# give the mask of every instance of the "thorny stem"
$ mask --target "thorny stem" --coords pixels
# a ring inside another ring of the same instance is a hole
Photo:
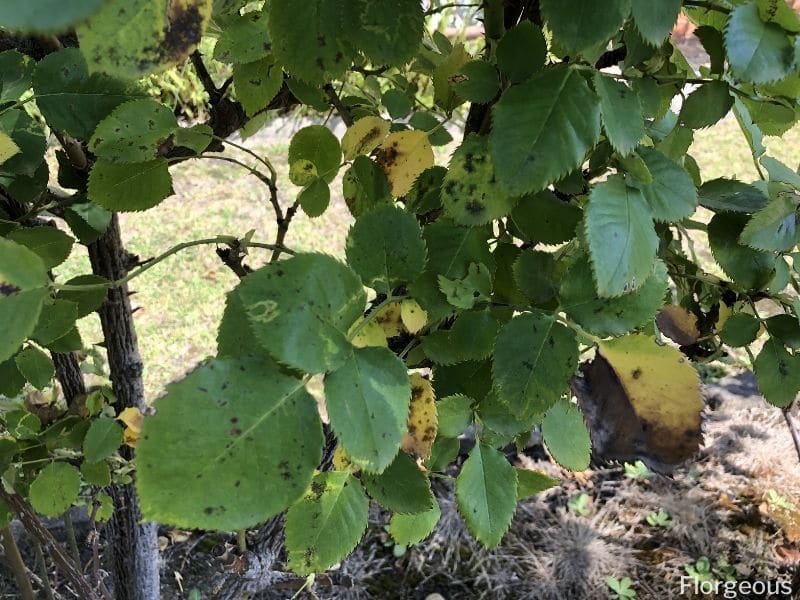
[[[53,592],[49,581],[49,577],[46,560],[40,543],[38,541],[34,541],[34,551],[37,563],[39,564],[40,569],[39,576],[41,580],[45,595],[47,600],[53,600]]]
[[[2,538],[2,546],[7,561],[16,581],[22,600],[36,600],[30,578],[16,543],[12,532],[10,526],[7,526],[0,531],[0,538]]]
[[[67,510],[63,516],[67,538],[68,545],[76,566],[78,569],[82,569],[80,554],[77,543],[73,521],[69,510]]]

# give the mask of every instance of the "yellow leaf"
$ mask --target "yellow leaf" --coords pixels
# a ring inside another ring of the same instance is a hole
[[[401,317],[403,324],[408,331],[413,334],[418,332],[426,325],[428,316],[426,311],[424,311],[414,299],[406,299],[401,302]]]
[[[5,162],[13,156],[19,153],[20,150],[16,143],[4,132],[0,131],[0,164]]]
[[[719,315],[715,327],[717,331],[721,331],[729,317],[733,314],[732,308],[727,305],[724,301],[719,301]]]
[[[401,334],[402,330],[401,311],[400,302],[392,302],[380,310],[376,315],[374,321],[381,326],[386,337],[393,337]]]
[[[130,447],[136,447],[141,431],[143,416],[140,410],[135,407],[130,407],[123,410],[116,419],[121,421],[127,426],[123,433],[123,442]]]
[[[379,117],[373,116],[367,116],[356,121],[345,133],[342,140],[342,147],[343,155],[345,160],[352,160],[357,156],[363,154],[368,154],[380,145],[386,137],[389,132],[390,124]]]
[[[332,459],[332,465],[335,470],[345,472],[355,472],[359,470],[358,468],[352,461],[342,445],[338,444],[335,449]]]
[[[683,346],[694,344],[699,338],[701,334],[697,326],[697,316],[680,306],[676,305],[665,305],[659,312],[656,317],[656,322],[660,331],[665,335],[677,343]]]
[[[362,327],[359,333],[352,339],[352,343],[355,347],[360,348],[370,346],[387,346],[386,336],[381,325],[374,321],[371,321]],[[363,321],[363,317],[352,326],[351,331],[360,326]]]
[[[676,463],[689,457],[698,447],[701,437],[701,413],[703,406],[698,373],[681,352],[671,346],[659,346],[653,337],[641,334],[636,334],[601,342],[599,346],[599,353],[608,362],[615,373],[640,424],[650,450],[654,455],[664,457],[664,462]]]
[[[400,447],[405,451],[414,453],[422,459],[430,458],[432,445],[435,439],[438,427],[438,417],[434,391],[430,381],[414,372],[411,376],[412,395],[408,423],[408,432],[404,436]]]
[[[377,157],[377,161],[385,171],[391,187],[392,194],[396,197],[402,197],[409,193],[414,183],[421,173],[434,165],[434,154],[426,132],[422,131],[404,131],[390,134],[381,145]]]
[[[143,420],[143,415],[139,409],[135,407],[130,407],[123,410],[119,415],[117,419],[123,422],[129,428],[137,433],[141,433],[141,427]]]

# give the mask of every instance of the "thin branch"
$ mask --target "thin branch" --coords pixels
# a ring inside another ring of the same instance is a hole
[[[692,8],[703,8],[710,11],[715,11],[727,14],[731,12],[728,8],[717,5],[710,1],[706,0],[684,0],[684,6]]]
[[[60,572],[73,586],[83,600],[102,600],[89,585],[79,570],[74,565],[71,559],[39,519],[34,510],[21,496],[7,492],[0,484],[0,499],[4,500],[17,514],[24,527],[33,538],[38,541],[47,552]],[[105,600],[111,600],[108,596]]]
[[[285,239],[291,222],[299,207],[299,202],[296,200],[287,210],[285,216],[278,219],[277,223],[278,227],[275,244],[276,249],[274,250],[270,260],[271,263],[277,261],[280,256],[281,252],[287,252],[284,246]]]
[[[347,107],[342,102],[338,94],[331,83],[329,83],[324,86],[324,90],[327,96],[329,101],[347,127],[353,126],[354,121],[352,115]]]
[[[434,14],[438,13],[451,8],[476,8],[481,6],[481,3],[469,3],[465,4],[459,3],[451,3],[433,7],[425,11],[425,16],[430,16]]]
[[[794,443],[798,458],[800,461],[800,423],[798,423],[791,411],[791,405],[782,411]]]
[[[7,526],[0,531],[0,537],[5,556],[7,561],[16,581],[22,600],[36,600],[29,575],[16,543],[12,532],[10,526]]]
[[[209,94],[212,104],[216,104],[218,102],[222,95],[220,91],[214,83],[212,78],[203,61],[202,56],[198,50],[195,50],[190,56],[191,63],[206,92]]]

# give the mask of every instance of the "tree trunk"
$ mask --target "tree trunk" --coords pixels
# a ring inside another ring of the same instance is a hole
[[[114,502],[114,514],[106,529],[107,535],[106,557],[112,577],[113,593],[116,600],[153,600],[159,598],[159,556],[157,546],[157,524],[141,524],[141,515],[138,500],[132,485],[111,487],[110,492]],[[127,286],[109,290],[107,299],[99,310],[108,358],[111,382],[117,399],[117,410],[134,407],[144,410],[143,364],[139,352]],[[88,246],[93,272],[110,280],[120,279],[126,275],[126,253],[122,243],[118,218],[115,213],[106,233],[96,242]],[[128,460],[133,454],[130,448],[124,446],[120,453]]]

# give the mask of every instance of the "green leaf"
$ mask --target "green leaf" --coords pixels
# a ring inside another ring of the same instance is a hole
[[[513,272],[515,281],[518,287],[534,304],[542,305],[553,299],[555,292],[553,281],[555,277],[555,260],[552,254],[531,249],[527,249],[522,251],[513,265]]]
[[[596,92],[600,100],[600,108],[604,130],[612,146],[622,155],[627,155],[637,146],[645,134],[644,120],[642,116],[642,107],[638,94],[623,82],[597,72],[594,77],[594,84]]]
[[[64,212],[64,217],[71,230],[78,238],[81,243],[88,245],[96,241],[107,230],[112,218],[112,213],[106,209],[92,202],[83,202],[70,205]]]
[[[442,436],[455,438],[463,434],[471,423],[473,414],[472,407],[474,400],[462,394],[456,394],[442,399],[437,402],[438,428],[437,434]]]
[[[39,513],[47,517],[54,518],[59,517],[65,512],[77,501],[81,481],[78,469],[71,465],[64,463],[51,463],[44,468],[30,485],[29,498],[32,506]]]
[[[78,308],[75,302],[64,300],[54,300],[53,302],[44,305],[34,332],[30,336],[40,344],[46,345],[51,343],[64,336],[73,328],[78,317]]]
[[[720,340],[725,344],[734,347],[740,347],[748,345],[755,341],[757,337],[761,327],[760,321],[750,314],[744,313],[736,313],[726,320],[720,333]]]
[[[757,0],[759,15],[763,21],[775,23],[787,31],[794,33],[800,33],[800,18],[792,7],[784,1],[776,0]]]
[[[598,184],[593,189],[584,219],[586,234],[597,285],[599,297],[614,297],[636,289],[642,285],[652,272],[658,241],[652,222],[652,213],[642,193],[637,189],[627,186],[621,176],[611,176],[606,182]]]
[[[4,29],[21,32],[54,33],[65,32],[75,25],[85,20],[100,8],[105,0],[33,0],[25,3],[14,2],[2,3],[0,7],[0,22]]]
[[[754,0],[738,6],[731,12],[725,32],[725,41],[731,73],[737,78],[757,84],[768,83],[784,79],[792,72],[793,46],[786,32],[775,23],[766,23],[760,19],[758,6]]]
[[[81,50],[92,70],[109,73],[128,79],[138,79],[146,75],[183,62],[196,47],[199,42],[210,17],[212,0],[173,0],[168,3],[163,0],[105,0],[101,8],[86,22],[76,28]]]
[[[800,391],[800,356],[790,354],[781,342],[775,339],[769,339],[764,345],[754,363],[754,369],[757,379],[759,390],[769,403],[780,408],[785,408],[791,405]]]
[[[760,157],[766,152],[766,148],[763,143],[763,133],[754,122],[747,107],[739,98],[734,99],[734,114],[744,135],[748,142],[754,157]]]
[[[680,119],[683,124],[693,129],[703,128],[712,126],[726,116],[733,107],[734,99],[731,94],[728,83],[716,80],[704,84],[686,98],[681,110]]]
[[[8,398],[14,398],[23,388],[26,382],[25,378],[19,371],[13,358],[0,362],[0,394]]]
[[[251,116],[268,106],[281,89],[283,82],[283,72],[280,66],[275,63],[274,58],[270,56],[256,61],[233,65],[233,79],[236,95],[244,108],[247,115]]]
[[[5,361],[13,356],[27,337],[33,332],[39,317],[44,300],[47,296],[48,292],[46,287],[48,280],[46,267],[39,256],[24,246],[0,237],[0,330],[3,334],[0,338],[0,361]]]
[[[498,180],[510,194],[516,196],[539,191],[581,165],[587,153],[600,138],[600,113],[598,100],[580,73],[572,68],[557,67],[548,69],[526,81],[507,90],[494,107],[490,146]]]
[[[48,386],[52,380],[55,374],[53,362],[49,356],[34,346],[28,346],[16,355],[15,359],[16,367],[29,383],[39,390],[42,390]]]
[[[78,49],[70,48],[46,56],[38,62],[33,77],[33,86],[36,96],[37,105],[50,126],[63,131],[79,139],[88,140],[100,121],[107,117],[117,106],[140,95],[129,90],[127,84],[99,73],[89,74],[89,69],[83,56]]]
[[[779,340],[792,350],[797,351],[800,347],[800,321],[796,315],[786,314],[779,314],[768,318],[765,322],[766,329],[772,338]]]
[[[562,399],[558,402],[547,412],[542,423],[542,435],[549,452],[559,465],[571,471],[582,471],[589,468],[591,444],[588,430],[578,407],[567,400]]]
[[[425,266],[427,254],[426,248],[418,222],[414,216],[396,206],[386,204],[379,206],[360,216],[350,230],[346,242],[346,254],[348,263],[360,276],[364,284],[379,293],[388,294],[399,284],[412,282],[421,274]]]
[[[3,172],[20,174],[30,177],[34,177],[44,160],[44,154],[47,144],[43,131],[40,125],[23,110],[18,109],[4,111],[0,116],[0,131],[5,134],[18,151],[7,155],[7,159],[0,164]]]
[[[109,465],[105,462],[92,463],[85,461],[83,461],[80,467],[81,474],[85,482],[90,485],[101,487],[105,487],[111,485],[111,475]]]
[[[392,462],[397,454],[407,421],[411,394],[411,387],[405,366],[401,360],[385,347],[365,347],[354,350],[342,366],[325,377],[324,385],[328,412],[332,428],[343,445],[353,463],[370,472],[381,473]]]
[[[269,37],[267,27],[268,20],[265,13],[257,11],[252,11],[225,24],[223,30],[214,47],[213,54],[214,59],[226,63],[252,63],[268,56],[270,52]]]
[[[17,101],[24,92],[30,88],[33,62],[27,55],[21,53],[16,50],[7,50],[0,53],[0,103],[4,103]],[[1,17],[0,22],[5,21]]]
[[[451,78],[453,89],[457,95],[472,103],[487,104],[495,97],[500,90],[500,82],[499,75],[495,66],[488,62],[480,60],[472,60],[461,66]]]
[[[183,147],[188,148],[197,154],[202,153],[208,147],[212,140],[213,130],[207,124],[199,123],[190,127],[180,127],[175,131],[174,142],[176,147]]]
[[[437,436],[431,450],[431,457],[424,462],[425,467],[433,472],[442,472],[457,458],[460,448],[460,443],[458,439],[448,438],[441,436]]]
[[[652,320],[663,304],[668,282],[666,267],[662,261],[656,259],[654,272],[649,275],[638,290],[613,298],[600,298],[596,291],[591,266],[587,257],[582,257],[563,276],[559,289],[560,306],[571,319],[591,333],[601,336],[619,336],[628,333]]]
[[[621,27],[630,12],[630,0],[608,0],[602,3],[591,0],[540,0],[542,14],[551,30],[556,43],[570,54],[577,54],[610,39]]]
[[[414,183],[411,190],[405,197],[405,205],[407,210],[418,215],[422,215],[441,208],[441,188],[444,178],[447,173],[447,169],[442,166],[435,166],[425,170],[417,179]]]
[[[433,71],[434,99],[436,104],[443,110],[447,112],[451,112],[463,102],[454,92],[451,78],[458,72],[460,68],[472,58],[470,54],[466,51],[462,43],[457,43],[446,57]]]
[[[441,510],[438,503],[434,498],[433,506],[428,510],[414,514],[396,514],[392,515],[389,525],[389,532],[396,544],[408,546],[414,545],[420,542],[429,536],[434,530],[441,516]]]
[[[321,216],[328,207],[330,200],[330,188],[324,179],[317,177],[306,187],[301,192],[297,197],[297,201],[302,209],[309,217],[314,218]]]
[[[407,116],[412,111],[413,107],[412,101],[406,94],[399,90],[393,88],[386,91],[381,98],[381,102],[387,109],[392,119],[401,119]]]
[[[653,46],[660,46],[672,30],[677,20],[678,14],[681,8],[681,0],[660,0],[656,2],[649,0],[631,0],[631,12],[636,29],[644,40]]]
[[[315,400],[306,392],[303,381],[282,374],[275,365],[261,360],[214,359],[191,373],[184,379],[167,387],[166,395],[159,399],[155,416],[145,418],[137,448],[137,488],[144,518],[181,527],[229,531],[256,525],[288,508],[307,488],[321,457],[323,437]]]
[[[516,468],[518,481],[517,498],[519,500],[533,496],[558,485],[560,481],[538,471],[534,471],[522,468]]]
[[[357,4],[361,15],[360,25],[345,23],[353,28],[347,30],[347,36],[362,53],[375,65],[400,66],[410,61],[414,56],[422,41],[424,26],[423,6],[415,0],[359,0]]]
[[[440,293],[438,276],[443,276],[449,280],[460,280],[465,277],[471,264],[482,264],[489,267],[490,272],[494,270],[495,264],[488,245],[488,233],[485,229],[460,227],[446,220],[438,220],[424,227],[423,234],[428,250],[428,262],[424,274],[408,288],[410,293],[428,313],[430,323],[453,311],[452,306],[446,302],[444,295]]]
[[[495,170],[489,150],[487,137],[470,134],[454,152],[442,184],[441,199],[446,212],[456,222],[462,225],[474,226],[486,224],[509,214],[520,199],[511,197],[497,181],[495,175]]]
[[[366,296],[359,277],[350,269],[332,257],[320,254],[299,254],[287,260],[267,265],[244,278],[238,289],[256,339],[280,362],[313,374],[332,370],[351,359],[351,345],[346,336],[352,325],[362,316],[366,302]]]
[[[343,176],[343,197],[352,215],[357,218],[372,208],[380,204],[393,202],[387,178],[382,169],[372,160],[365,156],[357,156],[350,167]],[[422,180],[422,175],[418,181]]]
[[[89,143],[89,148],[98,158],[116,162],[132,163],[143,162],[155,159],[164,154],[164,150],[170,148],[173,142],[173,136],[178,124],[173,112],[166,106],[153,100],[144,99],[127,102],[115,108],[111,114],[99,123]]]
[[[310,0],[298,4],[295,0],[271,0],[269,7],[269,20],[268,25],[273,51],[278,62],[294,77],[311,84],[322,84],[332,79],[341,78],[357,53],[351,44],[353,32],[349,27],[358,22],[358,3],[351,0]]]
[[[739,242],[740,236],[748,221],[748,216],[735,213],[719,213],[712,218],[707,227],[709,243],[715,260],[728,276],[744,289],[762,289],[769,284],[775,273],[775,256],[769,253],[756,250],[744,245]]]
[[[288,510],[285,521],[285,535],[289,569],[301,575],[322,572],[339,562],[354,549],[363,535],[368,523],[369,501],[357,479],[345,472],[324,472],[316,475],[305,495]]]
[[[542,69],[545,63],[547,51],[547,44],[542,30],[529,21],[526,19],[507,31],[497,46],[496,54],[497,64],[502,73],[507,77],[512,84],[521,82]]]
[[[399,452],[393,462],[379,475],[365,473],[362,477],[362,482],[370,496],[385,508],[396,513],[409,514],[424,512],[431,509],[435,502],[428,479],[422,472],[413,458],[404,452]]]
[[[559,244],[574,238],[576,233],[576,228],[582,217],[581,209],[556,197],[551,191],[546,190],[535,195],[522,197],[512,214],[508,222],[513,226],[514,235],[530,243]]]
[[[84,291],[60,291],[58,295],[59,299],[71,301],[77,304],[77,314],[79,319],[90,314],[99,308],[106,299],[107,289],[98,288],[100,289],[91,289]],[[88,274],[75,277],[67,281],[64,285],[75,286],[83,285],[90,286],[109,283],[107,279],[93,274]]]
[[[88,184],[88,196],[90,200],[112,211],[142,211],[153,207],[174,193],[167,160],[161,158],[147,162],[122,164],[98,159],[92,168]]]
[[[95,463],[104,460],[113,454],[121,446],[123,439],[123,429],[116,420],[106,417],[103,417],[93,420],[87,431],[83,441],[83,451],[85,459],[91,463]]]
[[[510,525],[516,508],[517,473],[502,453],[482,443],[477,443],[466,460],[456,480],[456,497],[459,511],[471,534],[487,548],[497,547]]]
[[[70,255],[74,241],[74,239],[62,231],[56,228],[43,226],[30,228],[18,229],[8,234],[8,239],[26,247],[37,254],[42,260],[46,268],[50,269],[63,263]]]
[[[712,210],[751,213],[758,211],[766,205],[768,198],[757,188],[749,184],[734,180],[719,178],[704,183],[698,190],[699,200],[701,205]]]
[[[325,127],[320,125],[312,125],[302,129],[295,134],[291,141],[288,153],[288,160],[289,166],[302,159],[309,161],[315,165],[319,176],[329,183],[335,178],[342,159],[342,154],[339,141],[333,133]]]
[[[439,287],[449,303],[453,306],[463,309],[472,309],[476,303],[488,300],[492,290],[492,275],[488,268],[482,264],[471,263],[468,268],[468,273],[461,279],[450,279],[442,275],[438,276]]]
[[[779,182],[788,184],[797,190],[800,189],[800,175],[796,172],[781,162],[769,156],[763,156],[760,160],[761,164],[767,169],[770,182]]]
[[[251,327],[243,304],[237,290],[233,290],[227,294],[224,312],[218,329],[217,340],[217,357],[222,358],[237,358],[245,356],[250,356],[263,359],[269,362],[273,360],[256,339]]]
[[[495,347],[492,373],[494,382],[502,400],[514,415],[521,417],[543,413],[558,401],[567,388],[576,368],[578,360],[578,344],[572,332],[553,318],[542,313],[527,313],[516,317],[503,327],[498,336]]]
[[[798,197],[792,194],[784,193],[779,193],[777,197],[752,216],[740,235],[740,242],[758,250],[783,252],[791,250],[798,242],[797,219]]]
[[[647,147],[641,147],[637,152],[641,156],[653,178],[653,182],[648,185],[637,185],[651,209],[653,218],[657,221],[667,222],[678,221],[692,215],[695,211],[698,201],[697,191],[689,173],[681,166],[657,150]]]
[[[488,310],[473,311],[461,312],[450,329],[448,339],[452,349],[456,351],[460,361],[469,360],[479,360],[490,357],[499,328],[499,323],[496,317]]]

